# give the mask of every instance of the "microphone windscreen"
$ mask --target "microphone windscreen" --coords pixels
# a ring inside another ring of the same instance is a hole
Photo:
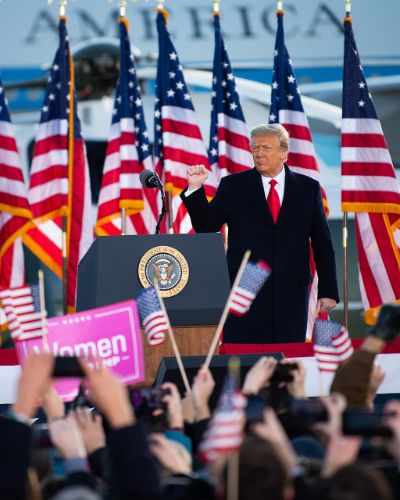
[[[146,169],[141,172],[139,177],[140,179],[141,184],[146,187],[153,187],[153,185],[151,182],[151,178],[155,175],[153,174],[155,173],[150,170]]]

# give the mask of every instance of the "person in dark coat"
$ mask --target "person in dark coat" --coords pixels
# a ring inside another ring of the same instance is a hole
[[[317,309],[327,313],[334,307],[339,300],[337,285],[335,258],[329,229],[323,207],[319,183],[311,178],[291,171],[285,163],[289,150],[289,137],[285,128],[279,124],[257,126],[251,133],[251,146],[255,169],[223,177],[214,198],[209,204],[202,186],[208,175],[207,169],[201,165],[192,166],[187,170],[188,186],[182,193],[181,197],[187,209],[196,232],[218,232],[224,224],[228,224],[228,240],[227,261],[230,278],[233,282],[246,249],[251,249],[251,261],[262,259],[272,267],[272,274],[254,301],[248,313],[244,317],[229,316],[224,328],[223,341],[230,353],[243,351],[243,344],[260,344],[275,343],[298,342],[304,341],[307,323],[309,287],[311,281],[310,262],[310,239],[312,244],[319,279]]]

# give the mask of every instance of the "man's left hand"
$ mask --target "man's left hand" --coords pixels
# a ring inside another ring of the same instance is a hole
[[[317,302],[317,306],[316,313],[328,313],[335,307],[337,303],[334,299],[328,298],[319,298]]]

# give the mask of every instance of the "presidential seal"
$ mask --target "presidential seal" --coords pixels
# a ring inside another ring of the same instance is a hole
[[[140,260],[138,267],[138,276],[142,286],[146,288],[152,285],[156,281],[162,297],[170,297],[176,295],[181,292],[188,282],[189,272],[188,264],[184,256],[177,250],[169,246],[158,246],[150,249],[144,254]]]

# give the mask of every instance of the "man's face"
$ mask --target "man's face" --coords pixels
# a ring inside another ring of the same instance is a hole
[[[279,143],[279,139],[277,135],[269,135],[265,136],[254,136],[251,142],[251,149],[255,166],[259,173],[267,177],[274,177],[281,172],[283,164],[287,159],[288,155],[288,151],[281,149]]]

